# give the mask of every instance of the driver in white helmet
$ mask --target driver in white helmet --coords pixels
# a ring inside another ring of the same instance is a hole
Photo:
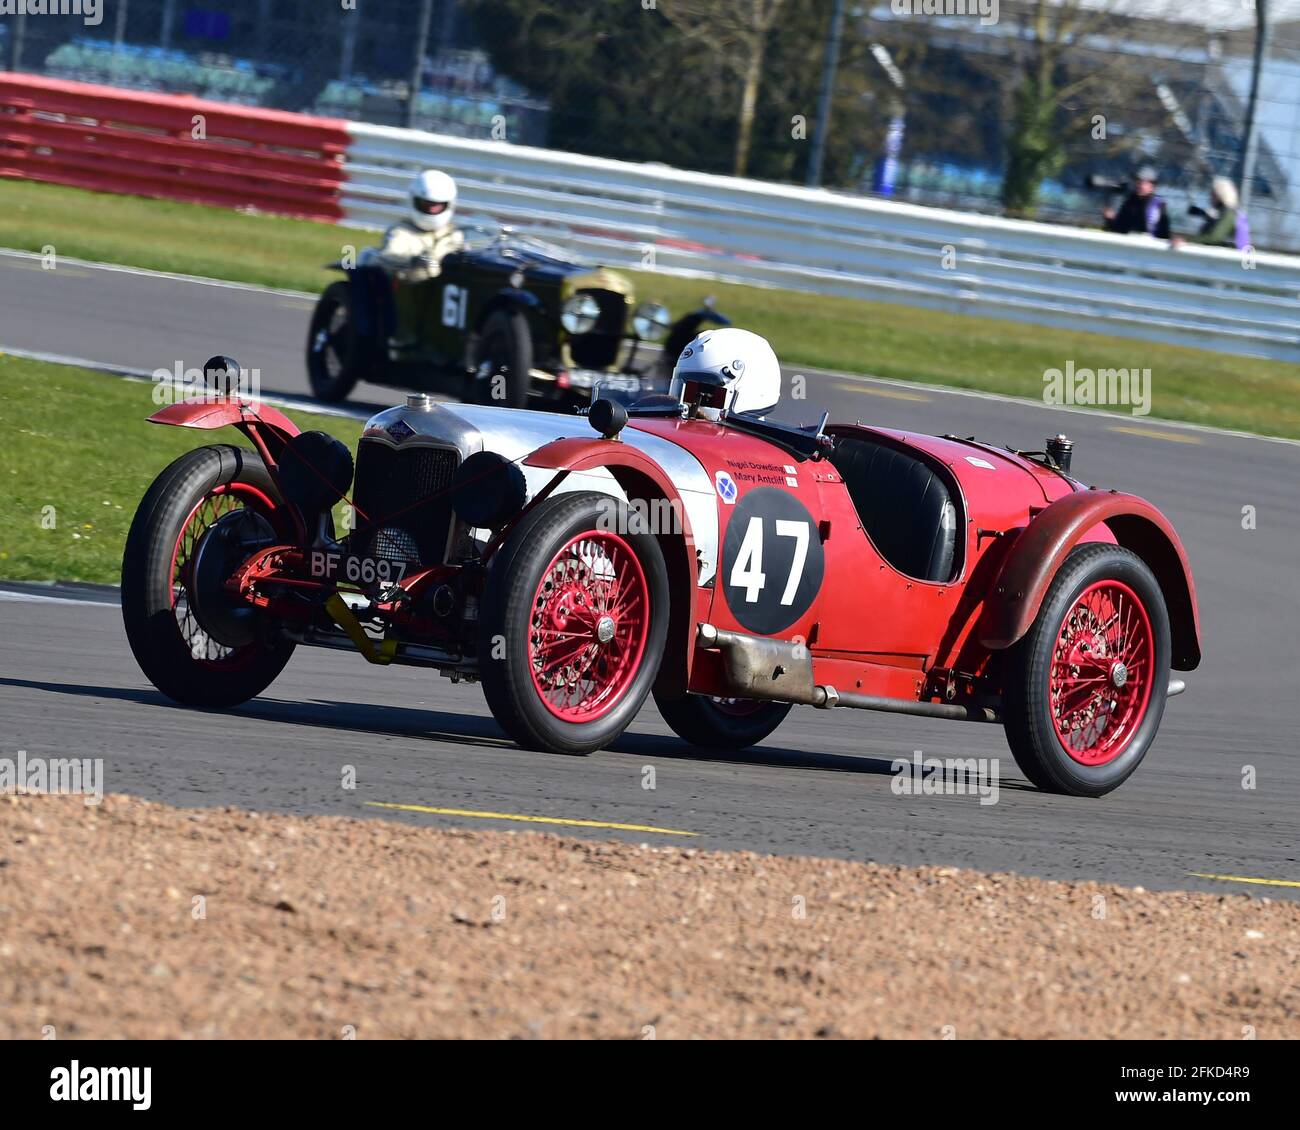
[[[779,403],[781,383],[780,367],[774,351],[766,339],[752,332],[737,328],[718,328],[699,333],[682,351],[673,372],[670,394],[686,407],[688,415],[718,420],[725,414],[745,414],[763,416]]]
[[[366,249],[362,258],[363,265],[378,264],[408,282],[419,282],[440,275],[442,259],[448,254],[461,249],[464,243],[463,234],[452,225],[457,194],[456,182],[448,175],[438,170],[427,170],[417,175],[408,187],[409,214],[406,218],[388,228],[381,247]]]

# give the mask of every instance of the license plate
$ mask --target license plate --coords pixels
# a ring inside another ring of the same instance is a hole
[[[402,579],[408,567],[408,562],[388,558],[356,555],[331,551],[312,550],[310,557],[310,574],[313,579],[344,581],[355,584],[394,583]]]
[[[629,393],[637,393],[642,385],[638,377],[632,376],[613,376],[600,379],[600,388]]]

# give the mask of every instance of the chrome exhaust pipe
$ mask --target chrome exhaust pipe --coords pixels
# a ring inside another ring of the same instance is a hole
[[[923,702],[839,692],[835,705],[844,707],[957,721],[967,721],[985,723],[1001,723],[1001,714],[996,708],[971,705]]]
[[[834,687],[814,683],[811,653],[805,645],[721,630],[710,624],[700,624],[697,641],[702,649],[720,651],[723,659],[723,672],[729,688],[741,697],[813,706],[820,709],[844,707],[951,720],[996,723],[1001,721],[1000,713],[995,708],[961,704],[921,702],[837,691]]]

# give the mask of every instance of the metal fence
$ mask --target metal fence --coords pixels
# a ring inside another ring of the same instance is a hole
[[[1146,237],[1123,237],[722,176],[324,118],[0,72],[0,174],[90,188],[258,209],[379,227],[407,213],[406,187],[415,171],[435,165],[460,181],[463,216],[478,213],[561,246],[574,255],[615,265],[1027,321],[1300,362],[1300,257],[1172,246]]]
[[[340,121],[178,96],[162,96],[0,71],[0,176],[56,183],[95,191],[147,196],[234,208],[246,208],[328,222],[341,220],[340,187],[344,177],[344,154],[351,140]]]
[[[629,161],[653,160],[706,172],[729,172],[737,133],[738,84],[706,42],[684,38],[670,16],[685,0],[587,0],[547,6],[530,0],[335,0],[100,0],[98,24],[66,16],[11,16],[0,22],[0,52],[10,70],[395,126],[408,125],[462,137],[498,139]],[[1200,227],[1187,208],[1204,203],[1211,175],[1234,172],[1242,149],[1253,40],[1254,0],[999,0],[997,21],[924,14],[931,4],[840,0],[845,17],[827,136],[826,183],[846,192],[998,215],[1009,146],[1029,127],[1016,115],[1017,86],[1035,52],[1051,48],[1060,85],[1073,90],[1091,74],[1105,78],[1064,101],[1055,119],[1069,136],[1061,164],[1047,172],[1036,205],[1038,218],[1096,227],[1105,199],[1084,190],[1087,173],[1123,177],[1144,161],[1159,167],[1175,227],[1189,233]],[[748,172],[761,180],[804,183],[832,0],[787,0],[768,38]],[[1300,252],[1300,0],[1268,0],[1276,25],[1261,92],[1260,143],[1251,219],[1257,246]],[[1037,42],[1028,18],[1040,2],[1051,8],[1113,8],[1133,15],[1057,46]],[[1077,127],[1099,115],[1108,123],[1104,139]],[[534,28],[554,24],[549,40]]]
[[[434,165],[453,173],[461,186],[462,214],[478,212],[608,265],[658,270],[948,310],[1300,362],[1300,257],[1189,247],[1179,250],[1147,237],[1125,237],[647,165],[632,164],[501,143],[482,143],[353,122],[342,202],[349,223],[380,226],[405,213],[405,186],[414,170]]]
[[[454,0],[389,0],[351,4],[321,0],[205,0],[201,7],[176,0],[100,0],[100,22],[89,23],[74,16],[13,16],[0,24],[0,56],[7,69],[140,91],[183,94],[230,103],[421,128],[468,137],[490,137],[496,121],[504,122],[513,138],[545,144],[547,103],[496,71],[485,52],[457,31],[460,7]],[[422,51],[415,38],[427,13]]]

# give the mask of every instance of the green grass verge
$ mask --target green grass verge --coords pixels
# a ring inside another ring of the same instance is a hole
[[[871,374],[882,377],[1042,399],[1046,370],[1063,369],[1071,358],[1079,368],[1151,369],[1152,416],[1300,439],[1300,365],[1246,358],[1193,349],[898,306],[720,284],[709,285],[720,311],[769,338],[783,363]],[[638,279],[638,294],[665,302],[671,310],[684,310],[698,304],[701,283],[651,274]],[[1132,420],[1129,408],[1118,412]]]
[[[125,538],[137,504],[156,475],[177,456],[190,449],[214,442],[248,444],[234,428],[206,431],[150,425],[145,420],[155,410],[151,384],[114,378],[80,369],[0,355],[0,567],[0,577],[12,580],[62,579],[117,584]],[[355,449],[360,422],[293,411],[288,413],[301,428],[329,431]]]
[[[946,314],[916,308],[632,272],[641,298],[660,300],[679,313],[695,306],[705,292],[716,294],[719,307],[737,323],[768,336],[784,362],[1036,398],[1043,394],[1043,373],[1072,359],[1078,367],[1151,369],[1153,416],[1300,438],[1300,366],[984,318]],[[50,244],[63,255],[316,292],[333,277],[321,265],[338,257],[344,245],[360,247],[374,241],[374,233],[343,227],[13,181],[0,181],[0,245],[38,251]]]
[[[39,253],[51,245],[58,255],[311,292],[317,291],[334,278],[324,265],[339,258],[344,244],[362,247],[374,241],[375,233],[323,224],[145,198],[94,193],[74,188],[12,180],[0,180],[0,245]]]

